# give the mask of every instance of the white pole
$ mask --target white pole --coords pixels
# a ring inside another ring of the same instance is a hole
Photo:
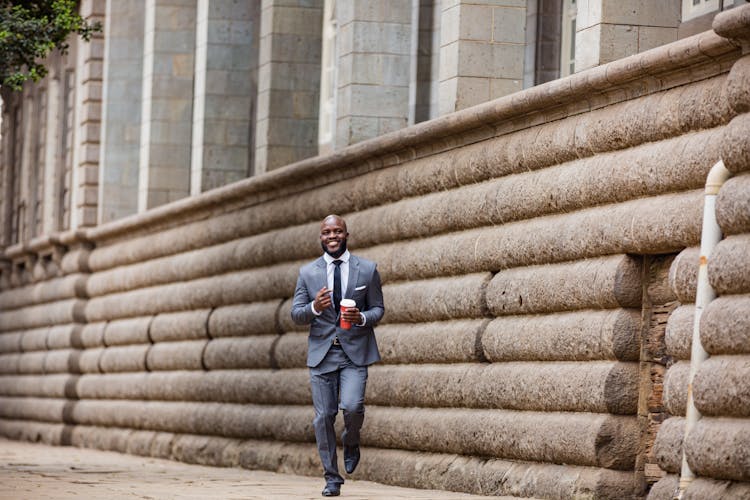
[[[699,267],[693,328],[688,389],[686,420],[683,444],[682,464],[678,492],[676,498],[682,498],[685,491],[695,477],[687,462],[685,451],[685,444],[689,434],[701,416],[694,404],[693,391],[693,380],[702,362],[708,358],[708,354],[703,348],[700,338],[700,321],[702,313],[716,295],[709,283],[707,271],[708,260],[713,250],[722,237],[721,230],[716,219],[715,208],[716,198],[721,187],[731,175],[721,160],[713,166],[708,175],[706,183]]]

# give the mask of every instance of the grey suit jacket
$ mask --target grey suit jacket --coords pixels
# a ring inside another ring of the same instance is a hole
[[[349,262],[349,274],[347,288],[342,297],[355,300],[357,307],[366,317],[366,325],[361,327],[354,325],[347,331],[337,326],[338,318],[334,308],[330,307],[317,316],[312,311],[310,305],[318,291],[327,285],[326,264],[322,256],[301,268],[296,286],[291,315],[294,322],[298,324],[310,324],[308,344],[307,366],[312,368],[320,364],[331,346],[336,335],[339,339],[343,349],[355,365],[366,366],[378,361],[380,357],[374,333],[374,327],[380,320],[384,313],[383,298],[380,277],[374,262],[351,255]]]

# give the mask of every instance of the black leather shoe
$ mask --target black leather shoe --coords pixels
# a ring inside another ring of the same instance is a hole
[[[345,470],[348,474],[352,474],[355,470],[359,462],[360,458],[360,451],[359,446],[344,447],[344,462]]]
[[[330,497],[335,496],[339,496],[340,494],[340,489],[333,486],[327,486],[323,489],[322,494],[322,496]]]

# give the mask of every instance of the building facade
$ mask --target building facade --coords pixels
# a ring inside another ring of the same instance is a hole
[[[209,464],[319,475],[305,356],[308,333],[289,318],[298,268],[319,256],[319,220],[333,212],[347,218],[353,251],[378,263],[387,310],[376,334],[383,360],[369,370],[363,459],[354,478],[491,495],[542,498],[673,498],[681,481],[688,498],[746,498],[750,493],[747,451],[750,447],[750,265],[750,6],[715,2],[661,2],[648,19],[636,14],[658,2],[475,2],[362,2],[268,1],[249,11],[246,2],[148,2],[131,11],[125,2],[82,1],[82,10],[105,21],[106,34],[50,61],[51,77],[3,101],[2,190],[3,244],[0,256],[0,436]],[[708,256],[701,255],[705,178],[723,167],[723,178],[714,186],[716,222],[723,236]],[[709,288],[717,298],[704,304]]]

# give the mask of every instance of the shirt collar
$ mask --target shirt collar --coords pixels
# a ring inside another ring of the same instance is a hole
[[[336,259],[330,255],[328,253],[324,252],[323,257],[327,265],[329,265],[335,260],[340,260],[345,263],[347,263],[350,257],[350,253],[347,249],[343,254]]]

